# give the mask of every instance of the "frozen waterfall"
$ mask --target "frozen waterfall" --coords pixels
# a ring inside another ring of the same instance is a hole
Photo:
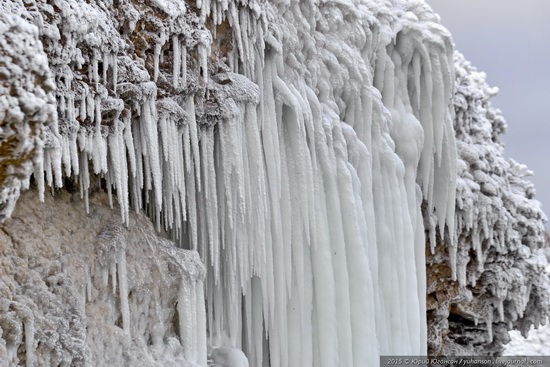
[[[424,227],[420,205],[425,201],[434,217],[429,229],[431,244],[435,245],[437,235],[445,236],[454,247],[454,207],[456,151],[452,123],[453,64],[450,37],[423,2],[365,3],[302,3],[262,5],[203,1],[196,26],[205,27],[205,18],[212,19],[214,30],[229,24],[234,47],[224,55],[206,29],[190,34],[185,27],[176,29],[177,19],[185,14],[185,8],[168,12],[175,21],[156,38],[150,72],[153,80],[166,80],[176,92],[163,98],[156,85],[131,74],[140,65],[119,56],[107,37],[99,51],[90,55],[86,84],[69,70],[60,70],[56,76],[66,81],[57,91],[58,120],[49,126],[43,160],[37,161],[38,187],[61,187],[65,176],[77,178],[83,198],[87,198],[92,173],[104,177],[109,193],[115,192],[123,220],[127,222],[129,208],[144,208],[156,223],[186,247],[198,250],[207,267],[206,296],[211,344],[226,342],[245,351],[252,366],[261,366],[265,348],[269,350],[270,366],[376,366],[379,354],[426,354]],[[67,2],[65,12],[83,15],[87,4]],[[60,32],[74,40],[82,28],[66,33],[67,24],[59,23]],[[187,54],[197,53],[196,69],[191,71]],[[217,65],[208,65],[207,56],[218,55]],[[108,22],[101,31],[112,31]],[[168,61],[173,67],[160,69]]]
[[[50,72],[47,76],[58,86],[47,103],[57,108],[57,118],[49,121],[43,133],[43,146],[34,162],[34,176],[42,198],[48,189],[62,188],[68,181],[76,183],[89,211],[88,192],[98,187],[108,190],[110,206],[118,205],[123,223],[131,225],[130,210],[145,211],[159,230],[184,248],[198,251],[207,271],[203,290],[182,282],[178,299],[180,337],[187,362],[203,364],[206,359],[204,344],[242,349],[252,367],[323,366],[378,366],[380,355],[427,355],[426,286],[426,247],[446,246],[453,280],[457,280],[457,242],[461,228],[457,228],[455,208],[458,157],[454,126],[455,73],[451,37],[428,6],[421,0],[258,1],[225,0],[186,2],[175,0],[142,2],[118,0],[119,13],[110,15],[103,1],[56,0],[54,19],[40,16],[54,10],[39,2],[31,6],[9,0],[0,23],[18,23],[16,14],[37,27],[43,46],[32,52],[48,55]],[[130,332],[127,295],[132,282],[123,271],[119,276],[125,332]],[[206,332],[201,332],[188,309],[200,312],[206,302]],[[123,252],[117,266],[127,266]],[[29,178],[19,186],[29,187]]]

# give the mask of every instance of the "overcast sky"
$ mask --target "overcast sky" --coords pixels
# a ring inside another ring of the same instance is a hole
[[[450,30],[457,49],[481,71],[486,72],[488,84],[499,87],[499,95],[492,100],[493,106],[501,109],[508,126],[508,132],[502,138],[506,145],[505,155],[527,165],[535,174],[531,179],[535,184],[537,192],[536,198],[542,203],[545,213],[550,216],[550,0],[426,0],[441,17],[442,24]]]

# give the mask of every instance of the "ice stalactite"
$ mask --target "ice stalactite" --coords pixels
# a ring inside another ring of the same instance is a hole
[[[420,0],[313,2],[201,1],[191,4],[169,0],[144,4],[124,0],[116,15],[105,9],[103,3],[61,0],[56,19],[44,18],[50,9],[41,3],[10,9],[41,27],[41,38],[59,89],[55,92],[59,121],[48,126],[43,160],[37,159],[35,175],[41,199],[46,186],[59,189],[67,180],[78,183],[88,213],[90,192],[99,187],[107,190],[111,206],[115,194],[123,223],[132,229],[130,208],[147,213],[157,228],[185,248],[197,251],[206,268],[206,278],[178,278],[176,340],[161,338],[173,332],[132,322],[134,309],[129,299],[131,278],[125,275],[123,251],[102,266],[105,289],[110,276],[113,292],[118,286],[123,331],[143,335],[150,333],[153,346],[182,350],[184,360],[206,364],[206,329],[211,347],[241,348],[252,366],[376,366],[379,354],[421,355],[427,353],[426,284],[426,242],[432,256],[444,256],[450,279],[464,285],[466,256],[459,247],[467,222],[478,221],[460,205],[463,167],[459,154],[465,152],[455,138],[453,49],[449,35],[426,4]],[[154,301],[155,317],[166,319],[167,306],[162,299]],[[483,260],[483,238],[476,229],[471,240]],[[492,228],[482,214],[479,224],[486,235]],[[516,306],[522,313],[527,301]],[[199,304],[206,295],[206,310]]]

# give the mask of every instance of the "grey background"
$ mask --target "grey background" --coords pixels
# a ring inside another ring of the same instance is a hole
[[[550,172],[547,162],[550,157],[550,0],[426,0],[433,10],[440,15],[442,24],[450,31],[457,48],[478,70],[486,72],[489,85],[499,87],[499,95],[492,99],[492,105],[501,110],[508,125],[508,131],[502,138],[506,146],[505,151],[506,156],[526,165],[535,173],[530,179],[536,184],[536,198],[542,203],[545,214],[550,215]]]

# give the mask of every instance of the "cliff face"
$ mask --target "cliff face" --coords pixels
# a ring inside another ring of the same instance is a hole
[[[11,214],[21,188],[34,187],[21,198],[12,218],[3,222],[2,263],[0,284],[5,296],[0,317],[0,357],[9,363],[82,365],[206,363],[206,345],[240,347],[254,366],[377,366],[379,354],[499,353],[509,328],[541,323],[548,311],[548,279],[542,275],[543,217],[521,165],[504,161],[498,137],[505,123],[487,102],[492,93],[478,73],[453,52],[450,36],[423,1],[310,2],[216,1],[11,1],[0,3],[0,154],[0,209],[5,218]]]

